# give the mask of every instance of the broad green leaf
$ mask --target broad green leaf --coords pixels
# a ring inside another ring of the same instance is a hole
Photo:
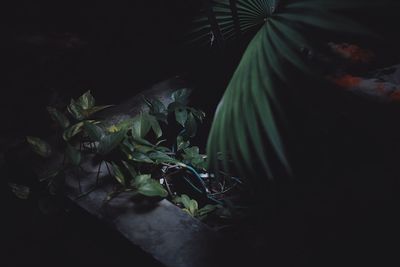
[[[81,162],[82,156],[80,151],[79,151],[71,145],[69,144],[67,144],[66,150],[65,152],[67,157],[72,165],[77,166],[79,166]]]
[[[85,131],[91,140],[95,141],[99,141],[104,137],[105,133],[103,129],[97,125],[94,124],[86,121],[85,123],[84,121],[84,127]]]
[[[122,142],[125,137],[126,133],[125,131],[118,131],[120,132],[113,133],[103,136],[99,142],[98,147],[98,151],[101,155],[105,155],[109,153],[117,147]]]
[[[135,117],[133,122],[132,133],[135,138],[144,138],[147,134],[150,131],[151,127],[149,116],[147,113],[141,113],[141,114]]]
[[[122,185],[125,186],[125,177],[122,171],[118,165],[116,163],[112,162],[111,162],[113,170],[113,175],[116,180]]]
[[[137,189],[137,192],[145,196],[152,197],[166,197],[168,196],[168,192],[164,189],[162,185],[156,181],[152,179],[151,179],[145,183],[140,185]]]
[[[95,104],[95,100],[93,96],[91,94],[90,90],[86,92],[83,95],[78,98],[77,102],[80,107],[84,110],[87,110],[93,108]]]
[[[175,110],[175,118],[178,123],[182,126],[185,127],[185,124],[188,118],[188,113],[186,109],[187,108],[178,108],[176,109]]]
[[[59,111],[55,108],[51,107],[47,107],[47,109],[52,119],[53,120],[59,124],[63,129],[67,128],[70,126],[70,122],[68,118],[65,115],[65,114]]]
[[[20,185],[13,183],[8,183],[8,184],[12,191],[15,195],[17,197],[24,200],[28,199],[30,194],[30,188],[26,186]]]
[[[155,134],[157,138],[157,139],[161,137],[162,135],[162,131],[158,121],[157,120],[154,116],[149,115],[149,119],[151,127]]]
[[[48,143],[41,139],[36,137],[28,136],[27,139],[27,141],[33,151],[37,154],[43,157],[48,157],[52,154],[52,150],[50,145]]]

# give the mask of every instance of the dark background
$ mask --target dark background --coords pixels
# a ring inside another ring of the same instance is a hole
[[[193,105],[204,109],[210,117],[240,56],[244,44],[227,46],[222,52],[217,49],[201,50],[184,47],[185,32],[199,7],[196,1],[172,0],[142,1],[94,2],[84,1],[77,3],[69,1],[40,2],[36,1],[13,1],[2,8],[2,60],[4,77],[1,81],[0,113],[2,145],[19,142],[27,135],[44,136],[49,133],[50,122],[45,107],[59,98],[76,97],[90,88],[98,100],[102,104],[117,104],[155,83],[175,75],[181,75],[195,86]],[[334,266],[396,260],[398,234],[399,178],[400,143],[399,106],[392,104],[386,105],[346,94],[337,90],[305,87],[299,87],[296,96],[288,99],[288,113],[292,125],[287,136],[292,149],[291,156],[299,178],[294,184],[282,182],[277,194],[275,211],[265,224],[269,259],[276,265],[289,266],[313,265]],[[13,161],[13,172],[2,180],[4,234],[2,267],[17,264],[77,266],[96,264],[122,265],[122,263],[140,261],[142,266],[155,266],[154,260],[138,249],[133,249],[127,241],[115,235],[108,228],[61,198],[50,201],[61,204],[50,208],[50,215],[43,215],[36,201],[25,202],[14,197],[4,183],[13,179],[28,179],[32,176],[16,156]],[[398,63],[397,23],[395,19],[396,10],[385,10],[385,13],[354,14],[385,37],[380,41],[359,40],[365,46],[373,49],[381,59],[371,69]]]

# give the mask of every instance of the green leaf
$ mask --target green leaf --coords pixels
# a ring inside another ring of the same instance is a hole
[[[98,151],[101,155],[105,155],[109,153],[117,147],[122,142],[125,137],[126,133],[125,131],[121,131],[113,133],[103,136],[99,142],[98,147]]]
[[[134,186],[139,187],[142,185],[146,184],[151,178],[151,174],[140,174],[142,175],[138,175],[134,177],[133,184]]]
[[[149,121],[152,129],[156,135],[157,139],[161,137],[162,135],[162,131],[158,121],[157,121],[156,117],[149,115]]]
[[[175,202],[177,203],[181,203],[184,207],[183,210],[190,214],[189,215],[193,216],[193,217],[197,215],[198,209],[198,204],[196,200],[190,199],[190,197],[185,194],[183,194],[179,197],[175,198]]]
[[[83,126],[84,126],[84,122],[79,122],[75,124],[66,129],[63,133],[63,139],[66,141],[68,141],[75,136],[81,132],[82,132]]]
[[[133,122],[132,133],[135,138],[144,138],[149,131],[150,131],[151,127],[149,116],[147,113],[141,113],[141,114],[135,117]]]
[[[20,185],[13,183],[8,183],[8,184],[12,191],[15,195],[17,197],[24,200],[28,199],[30,194],[30,188],[26,186]]]
[[[206,204],[208,205],[206,205],[202,208],[198,210],[198,216],[201,217],[210,213],[214,211],[219,207],[216,205]]]
[[[80,121],[86,118],[84,114],[84,111],[82,107],[73,99],[71,99],[71,101],[69,105],[67,107],[68,112],[77,120]]]
[[[122,171],[118,165],[113,162],[111,162],[113,170],[113,175],[116,180],[122,185],[124,186],[125,184],[125,177]]]
[[[162,197],[166,197],[169,193],[164,189],[160,183],[152,179],[150,174],[142,174],[144,175],[139,175],[135,177],[133,181],[133,185],[137,188],[137,192],[143,195],[151,197],[159,196]]]
[[[77,166],[79,166],[81,162],[82,156],[80,151],[79,151],[69,144],[67,144],[66,151],[66,155],[72,165]]]
[[[41,139],[36,137],[28,136],[27,139],[27,141],[33,151],[37,154],[43,157],[48,157],[52,154],[52,150],[50,145],[48,143]]]
[[[93,108],[95,104],[95,100],[93,96],[91,94],[90,90],[86,92],[83,95],[78,98],[77,102],[80,107],[84,110],[87,110]]]
[[[91,140],[95,141],[99,141],[103,138],[105,134],[104,130],[100,127],[92,123],[86,121],[85,123],[84,121],[84,127],[85,131]]]
[[[192,113],[189,113],[186,121],[185,126],[186,134],[192,138],[196,135],[197,129],[197,123]]]
[[[57,122],[63,129],[67,128],[70,126],[70,122],[68,118],[65,115],[65,114],[59,111],[55,108],[51,107],[47,107],[47,109],[53,121]]]
[[[184,108],[178,108],[176,109],[175,110],[175,118],[178,123],[184,127],[185,127],[185,124],[188,118],[188,113],[186,109]]]
[[[190,143],[189,141],[185,141],[183,137],[180,135],[178,135],[177,138],[177,151],[179,151],[185,149],[189,147]]]
[[[138,162],[146,163],[150,163],[151,164],[155,162],[150,158],[150,157],[143,153],[139,152],[133,152],[130,157],[131,160]]]
[[[174,163],[178,162],[177,160],[160,151],[156,151],[151,153],[150,152],[149,156],[151,159],[157,163]]]
[[[188,98],[190,94],[191,93],[189,89],[185,88],[177,90],[172,94],[172,99],[176,102],[182,103],[182,104],[186,105],[188,101]]]
[[[141,185],[137,188],[137,192],[145,196],[151,197],[155,197],[157,196],[162,197],[166,197],[168,196],[168,192],[165,190],[161,184],[154,180],[151,180],[146,183]]]

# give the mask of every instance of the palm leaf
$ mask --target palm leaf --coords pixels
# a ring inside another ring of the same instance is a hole
[[[291,172],[284,145],[276,119],[284,117],[277,92],[284,85],[289,88],[292,84],[286,67],[290,66],[304,74],[316,76],[316,72],[301,53],[302,47],[313,51],[326,43],[316,40],[310,41],[306,36],[318,30],[326,32],[334,32],[367,35],[371,35],[370,31],[350,19],[339,15],[334,11],[342,9],[357,9],[361,7],[378,7],[392,1],[330,0],[290,0],[286,1],[270,0],[221,0],[214,2],[213,10],[222,36],[226,41],[238,34],[257,28],[259,29],[248,45],[237,68],[234,73],[216,112],[208,140],[207,149],[210,167],[218,172],[221,168],[226,171],[230,169],[232,160],[237,171],[242,174],[255,175],[255,165],[260,163],[264,172],[268,177],[273,178],[275,173],[270,160],[270,156],[276,157],[287,172]],[[196,28],[192,33],[195,38],[206,42],[209,34],[210,26],[206,15],[202,14],[195,22]],[[219,160],[222,153],[223,159]]]

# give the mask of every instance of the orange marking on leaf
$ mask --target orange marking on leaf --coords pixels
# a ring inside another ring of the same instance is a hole
[[[334,78],[334,82],[341,87],[348,88],[352,88],[356,87],[361,84],[362,79],[359,77],[354,76],[350,75],[345,75],[335,79]]]

